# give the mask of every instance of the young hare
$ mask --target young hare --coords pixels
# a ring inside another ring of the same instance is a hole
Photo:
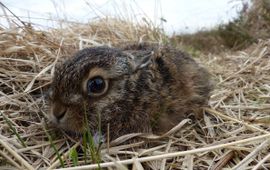
[[[186,54],[170,47],[145,44],[139,44],[137,45],[132,45],[122,48],[98,47],[87,48],[80,51],[73,57],[56,67],[49,95],[50,99],[51,110],[49,114],[50,119],[59,127],[70,132],[81,133],[88,128],[94,133],[98,132],[98,127],[101,126],[102,133],[106,134],[109,123],[109,134],[112,140],[124,134],[139,132],[152,133],[161,133],[168,130],[177,124],[191,112],[195,113],[199,111],[201,107],[207,105],[211,86],[209,73]]]

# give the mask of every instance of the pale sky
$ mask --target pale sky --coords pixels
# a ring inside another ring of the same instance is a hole
[[[184,32],[193,32],[199,29],[210,28],[221,23],[225,23],[234,18],[237,17],[237,12],[242,8],[242,1],[249,1],[247,0],[75,0],[44,0],[40,1],[34,0],[2,0],[2,2],[18,16],[23,20],[28,22],[30,17],[30,21],[39,25],[45,28],[54,26],[51,20],[45,20],[49,18],[56,19],[67,19],[72,21],[85,22],[90,21],[101,16],[120,16],[134,20],[140,20],[146,16],[150,19],[157,25],[161,24],[161,17],[167,21],[162,23],[164,28],[168,34]],[[1,16],[0,25],[5,25],[5,21]],[[2,16],[3,12],[1,9],[0,13]]]

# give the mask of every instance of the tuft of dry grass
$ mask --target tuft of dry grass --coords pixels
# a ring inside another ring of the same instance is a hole
[[[228,53],[200,55],[196,60],[206,66],[213,76],[216,83],[216,87],[212,94],[210,102],[210,108],[205,108],[205,113],[203,119],[199,121],[185,119],[169,132],[161,136],[138,134],[129,134],[121,137],[110,143],[101,146],[100,151],[101,165],[93,164],[88,154],[86,164],[84,156],[81,152],[83,145],[80,140],[69,136],[63,132],[55,132],[55,129],[48,128],[47,132],[52,136],[47,135],[45,131],[46,114],[48,110],[44,96],[50,83],[55,64],[69,56],[77,50],[89,46],[105,45],[117,46],[130,41],[137,42],[143,41],[164,43],[168,38],[159,30],[153,27],[149,23],[135,24],[116,19],[106,18],[87,24],[69,24],[63,29],[56,29],[45,31],[34,30],[30,25],[22,27],[19,26],[0,30],[0,148],[0,168],[19,169],[61,169],[61,162],[54,150],[57,150],[66,169],[94,169],[99,167],[116,167],[124,170],[126,165],[139,169],[145,168],[156,169],[270,169],[269,157],[270,143],[270,79],[269,75],[270,69],[270,40],[264,40],[243,51]],[[78,166],[74,167],[74,160],[70,156],[75,150],[78,154],[76,162]],[[142,139],[135,143],[123,144],[126,140],[135,138]],[[10,123],[16,130],[10,130]],[[24,141],[24,146],[16,135]]]

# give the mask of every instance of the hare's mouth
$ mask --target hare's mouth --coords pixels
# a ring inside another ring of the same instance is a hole
[[[83,124],[79,123],[77,123],[66,121],[68,122],[64,122],[57,125],[60,128],[69,133],[82,134],[83,134],[84,130],[85,132],[85,126],[84,128]]]
[[[61,119],[50,118],[50,123],[55,127],[63,130],[69,134],[76,134],[76,136],[83,133],[85,130],[86,129],[84,123],[83,125],[83,120],[77,119],[77,120],[73,118],[69,118],[68,116],[63,115]]]

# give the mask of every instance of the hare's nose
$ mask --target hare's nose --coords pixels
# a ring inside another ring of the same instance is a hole
[[[56,110],[56,107],[53,111],[53,115],[57,122],[59,122],[62,118],[63,120],[63,118],[66,114],[67,113],[67,109],[65,108],[57,108]]]
[[[63,119],[64,115],[65,116],[67,109],[63,109],[65,110],[58,111],[53,113],[53,114],[57,121],[61,121],[59,120]]]

